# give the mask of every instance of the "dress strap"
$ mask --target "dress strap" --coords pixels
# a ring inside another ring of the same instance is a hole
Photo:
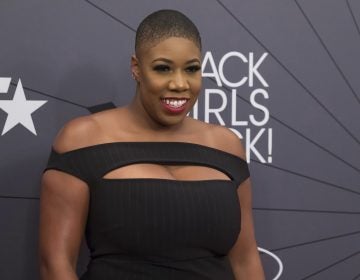
[[[88,183],[101,178],[110,171],[130,164],[141,163],[150,163],[182,165],[201,165],[211,167],[220,170],[231,178],[231,180],[239,184],[250,176],[247,162],[241,158],[230,153],[214,148],[198,144],[187,142],[114,142],[99,144],[78,149],[63,153],[58,153],[52,148],[47,165],[44,171],[50,169],[55,169],[66,172],[79,178]]]
[[[78,161],[73,157],[70,155],[61,154],[57,152],[52,148],[51,149],[50,155],[49,157],[46,166],[43,170],[43,174],[46,170],[48,170],[52,169],[64,172],[74,176],[86,182],[86,183],[90,183],[88,179],[89,177],[86,172],[82,171],[81,166]]]

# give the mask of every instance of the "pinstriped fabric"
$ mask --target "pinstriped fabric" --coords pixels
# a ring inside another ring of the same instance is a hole
[[[234,278],[227,256],[228,252],[234,244],[240,231],[240,208],[237,192],[237,186],[250,175],[246,162],[240,158],[226,152],[198,144],[182,142],[114,142],[87,147],[60,154],[52,149],[47,166],[44,170],[55,169],[71,174],[88,183],[90,194],[89,211],[85,234],[91,254],[91,259],[87,270],[80,280],[121,279],[145,280],[152,279],[215,279],[229,280]],[[146,163],[197,165],[203,165],[217,169],[228,175],[231,180],[178,180],[154,178],[140,178],[106,179],[102,177],[111,170],[133,163]]]
[[[179,164],[195,164],[213,167],[223,172],[239,184],[249,176],[249,172],[247,164],[243,159],[232,154],[210,147],[198,144],[187,142],[113,142],[86,147],[59,154],[52,148],[48,162],[47,169],[56,168],[60,169],[82,179],[88,183],[90,183],[112,170],[126,165],[135,163],[148,162],[168,164],[174,163]]]

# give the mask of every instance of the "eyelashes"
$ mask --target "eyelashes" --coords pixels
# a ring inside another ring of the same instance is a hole
[[[168,65],[162,64],[160,64],[153,67],[153,70],[157,72],[164,73],[171,71],[171,67]],[[185,67],[185,71],[191,73],[195,73],[201,69],[202,68],[198,65],[191,65],[186,68]]]
[[[153,67],[153,71],[154,70],[158,72],[168,72],[170,69],[171,68],[167,65],[157,65]]]
[[[193,65],[191,66],[190,66],[187,68],[185,69],[189,72],[194,73],[200,70],[202,68],[198,65]]]

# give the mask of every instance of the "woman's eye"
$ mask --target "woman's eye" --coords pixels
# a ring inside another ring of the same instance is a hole
[[[166,65],[156,65],[153,69],[158,72],[166,72],[170,70],[170,67]]]
[[[190,66],[187,68],[186,67],[186,71],[193,73],[198,71],[202,68],[199,67],[201,66],[196,65]]]

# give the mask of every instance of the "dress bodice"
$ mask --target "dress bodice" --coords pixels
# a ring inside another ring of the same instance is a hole
[[[184,142],[114,142],[95,145],[61,153],[52,150],[45,170],[54,169],[70,174],[86,182],[89,187],[90,197],[88,217],[85,234],[91,257],[87,270],[80,280],[123,279],[145,280],[152,279],[212,279],[223,280],[234,279],[227,255],[237,238],[240,231],[241,212],[236,188],[249,176],[248,164],[243,159],[227,152],[199,144]],[[199,165],[211,167],[224,172],[231,179],[189,180],[178,180],[155,178],[133,178],[111,179],[102,178],[110,171],[134,163],[145,163]]]

